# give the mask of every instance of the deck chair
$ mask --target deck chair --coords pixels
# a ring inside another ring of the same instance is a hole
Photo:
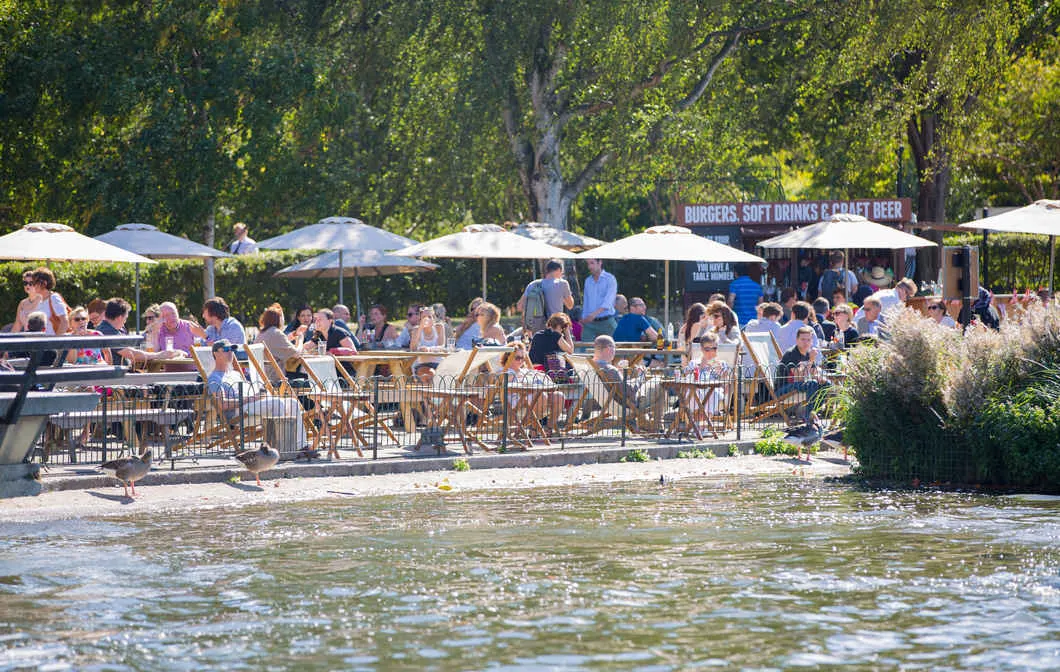
[[[571,425],[571,431],[584,431],[583,437],[600,432],[609,424],[621,423],[623,412],[622,406],[624,395],[621,389],[621,384],[606,381],[599,367],[591,356],[583,356],[566,354],[566,358],[586,388],[576,407],[580,408],[588,397],[594,398],[601,408],[596,413],[585,420]],[[643,433],[650,420],[650,409],[641,410],[636,407],[635,399],[625,400],[626,405],[625,409],[626,429],[632,433]]]
[[[254,343],[244,347],[247,354],[247,365],[244,376],[255,393],[260,392],[273,396],[297,398],[298,394],[286,379],[282,379],[279,383],[272,383],[267,374],[268,367],[274,367],[278,371],[283,371],[282,367],[277,366],[277,362],[264,343]],[[300,418],[306,433],[306,437],[312,441],[314,451],[320,443],[320,432],[313,420],[316,413],[305,410]]]
[[[718,344],[717,358],[725,363],[732,373],[731,379],[726,386],[722,388],[725,399],[716,416],[711,418],[712,421],[721,421],[725,430],[735,426],[736,403],[736,367],[740,365],[743,343]]]
[[[781,359],[779,347],[773,334],[767,332],[755,333],[740,332],[748,356],[752,360],[754,373],[751,379],[750,397],[745,405],[745,414],[750,420],[756,421],[780,414],[786,423],[792,423],[788,411],[803,402],[805,395],[795,389],[781,396],[777,394],[773,378]],[[766,389],[767,399],[760,403],[753,403],[753,395],[759,385]]]
[[[240,430],[238,419],[233,422],[226,417],[220,400],[208,391],[205,384],[209,374],[207,367],[213,368],[212,350],[210,346],[194,346],[190,353],[199,374],[204,383],[202,395],[195,399],[193,406],[194,414],[191,433],[184,446],[200,446],[208,449],[219,448],[227,448],[235,451],[240,449]],[[244,437],[248,428],[244,427]]]
[[[328,432],[328,455],[338,458],[338,446],[344,433],[349,433],[358,456],[363,457],[362,447],[369,444],[360,431],[375,421],[374,411],[367,394],[358,387],[347,387],[343,385],[346,380],[340,372],[344,370],[336,365],[334,358],[330,356],[300,356],[301,366],[308,376],[309,386],[303,393],[315,402],[314,416],[321,422],[321,432]],[[380,425],[396,444],[397,440],[386,424]]]
[[[351,431],[369,428],[375,424],[382,429],[395,444],[401,445],[387,423],[397,417],[395,413],[377,414],[377,410],[360,381],[353,376],[345,367],[336,363],[334,359],[329,357],[331,359],[333,368],[338,374],[341,380],[345,382],[345,390],[350,396],[350,403],[364,413],[360,421],[352,421]]]

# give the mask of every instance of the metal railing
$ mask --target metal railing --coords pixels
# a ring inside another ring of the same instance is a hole
[[[805,390],[785,389],[773,370],[736,368],[697,377],[675,376],[673,370],[620,371],[552,378],[541,372],[519,377],[494,373],[475,373],[461,380],[447,377],[378,377],[316,381],[295,378],[286,394],[269,394],[244,382],[221,394],[212,394],[200,383],[93,387],[100,400],[93,411],[52,415],[32,457],[42,462],[96,464],[121,454],[151,449],[156,460],[172,462],[230,457],[233,453],[269,440],[288,459],[311,455],[305,447],[333,457],[375,459],[431,455],[447,451],[462,453],[501,452],[605,443],[623,445],[636,441],[738,440],[751,437],[767,426],[800,423],[808,395]]]

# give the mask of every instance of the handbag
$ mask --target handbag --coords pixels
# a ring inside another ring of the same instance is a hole
[[[554,383],[563,384],[570,382],[570,376],[563,359],[556,353],[546,355],[545,373]]]

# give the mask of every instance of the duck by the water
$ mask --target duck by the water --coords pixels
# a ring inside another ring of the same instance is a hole
[[[150,449],[146,449],[140,456],[130,456],[106,462],[99,467],[103,471],[110,473],[122,482],[126,497],[130,497],[128,488],[132,487],[132,497],[136,497],[135,486],[135,481],[142,479],[150,470],[152,461],[152,455]]]
[[[245,468],[254,475],[258,486],[262,485],[259,474],[273,468],[279,460],[280,454],[267,443],[262,442],[259,449],[255,450],[248,450],[236,454],[235,458],[242,463]]]

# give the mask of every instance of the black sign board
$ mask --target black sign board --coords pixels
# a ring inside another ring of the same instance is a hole
[[[736,277],[733,265],[728,263],[696,262],[685,262],[685,291],[691,293],[727,293],[730,282]],[[695,232],[719,243],[742,250],[741,230],[739,226],[714,226],[695,230]]]

